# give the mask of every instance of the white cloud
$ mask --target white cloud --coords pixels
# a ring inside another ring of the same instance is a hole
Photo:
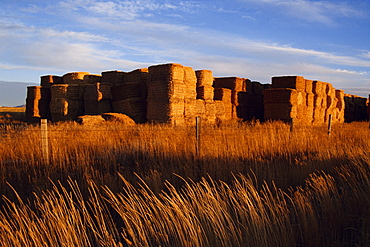
[[[359,10],[343,2],[339,2],[335,3],[326,1],[297,0],[296,0],[236,0],[245,3],[252,4],[250,3],[269,6],[274,7],[274,10],[278,10],[280,13],[289,15],[299,19],[302,19],[309,22],[318,22],[328,24],[333,24],[333,17],[356,17],[365,15],[362,10]]]

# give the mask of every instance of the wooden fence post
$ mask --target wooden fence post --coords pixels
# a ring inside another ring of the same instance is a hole
[[[330,113],[328,120],[328,135],[330,136],[331,135],[332,121],[332,116]]]
[[[41,125],[41,145],[44,162],[48,164],[49,162],[49,151],[48,138],[48,134],[47,119],[41,119],[40,123]]]
[[[200,155],[201,147],[201,139],[200,141],[201,137],[200,135],[201,129],[201,119],[200,117],[196,117],[196,156],[198,157]]]

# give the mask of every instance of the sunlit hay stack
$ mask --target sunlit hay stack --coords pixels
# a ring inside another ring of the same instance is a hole
[[[63,75],[63,84],[88,84],[89,82],[89,78],[86,76],[90,74],[91,73],[85,72],[71,72]]]
[[[325,118],[325,114],[326,102],[325,104],[326,97],[325,86],[326,88],[326,83],[319,81],[313,81],[314,104],[314,116],[313,114],[314,119],[313,124],[315,124],[315,125],[324,123]]]
[[[82,114],[83,106],[83,99],[81,98],[79,84],[57,84],[51,86],[51,94],[50,109],[51,117],[52,121],[72,121],[76,120],[78,116]]]
[[[90,84],[86,85],[84,95],[84,114],[89,115],[99,115],[103,113],[110,112],[112,111],[112,91],[111,93],[112,84],[106,83],[97,83],[93,84]]]
[[[209,100],[213,100],[214,93],[213,80],[214,82],[213,74],[211,70],[198,70],[196,71],[195,71],[197,79],[196,89],[197,93],[197,99]]]
[[[251,83],[249,79],[242,78],[236,77],[221,77],[219,78],[215,78],[214,81],[214,88],[226,88],[232,90],[231,93],[232,114],[232,118],[236,120],[242,120],[248,118],[242,114],[243,112],[238,109],[246,106],[244,106],[240,104],[239,95],[240,92],[246,92],[247,90],[247,84]],[[239,110],[239,114],[238,115],[238,110]]]
[[[307,108],[306,89],[306,81],[303,77],[299,76],[283,76],[279,77],[272,77],[272,88],[283,88],[292,89],[296,91],[292,99],[293,101],[289,102],[292,106],[285,106],[286,109],[281,111],[284,112],[284,120],[288,120],[289,115],[294,116],[295,114],[294,121],[296,123],[305,123],[309,122],[309,115],[307,118],[306,112]],[[265,111],[267,110],[270,115],[272,109],[277,107],[271,105],[269,106],[265,106]],[[287,114],[290,110],[291,114]],[[275,91],[278,92],[280,91]]]
[[[147,111],[147,118],[149,122],[160,123],[185,124],[184,112],[185,110],[185,86],[184,79],[185,75],[184,66],[177,64],[165,64],[161,65],[149,66],[148,82]]]
[[[271,88],[263,92],[264,100],[264,118],[266,119],[277,120],[290,121],[297,118],[297,110],[298,96],[299,92],[297,90],[290,88]]]
[[[198,115],[197,114],[197,99],[196,101],[197,95],[197,81],[196,72],[190,67],[185,67],[184,65],[184,115],[185,123],[188,125],[195,125],[195,120]]]
[[[333,113],[334,113],[337,106],[337,102],[338,100],[336,98],[335,88],[329,83],[327,83],[326,86],[325,95],[326,93],[326,104],[325,117],[324,122],[327,123],[328,123],[329,119],[329,115],[332,115],[332,122],[336,122],[336,119],[333,118]]]
[[[100,74],[102,74],[101,81],[103,83],[110,83],[114,85],[123,83],[124,81],[124,75],[127,73],[125,72],[115,70],[113,71],[105,71]]]
[[[233,115],[232,100],[232,90],[227,88],[218,87],[214,89],[214,104],[215,112],[214,111],[215,117],[221,121],[226,121],[231,120]],[[206,111],[210,113],[208,114],[213,113],[213,112],[206,108]]]
[[[146,101],[147,93],[147,87],[148,69],[144,68],[125,73],[123,77],[123,84],[114,85],[112,89],[113,101],[113,112],[121,113],[125,114],[133,119],[137,123],[144,123],[147,121],[146,117],[147,99]]]

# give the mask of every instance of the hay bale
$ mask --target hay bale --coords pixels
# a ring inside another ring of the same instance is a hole
[[[205,115],[206,111],[205,104],[205,100],[201,99],[196,99],[196,114],[197,116],[201,116]]]
[[[77,122],[84,125],[97,125],[101,124],[106,121],[105,120],[102,116],[98,115],[83,115],[78,117]]]
[[[299,91],[305,91],[306,83],[304,77],[300,76],[281,76],[279,77],[273,77],[272,80],[272,88],[288,88],[295,89]]]
[[[63,84],[63,77],[59,76],[51,75],[40,76],[40,84],[42,87],[49,88],[54,84]]]
[[[199,87],[212,87],[213,85],[214,78],[213,77],[213,72],[210,70],[199,70],[195,71],[196,74],[197,82],[196,86]]]
[[[112,70],[114,71],[108,71],[102,72],[102,73],[101,83],[110,83],[114,85],[124,83],[124,78],[127,73],[125,72],[120,71],[116,70]]]
[[[63,84],[85,84],[89,83],[88,79],[84,77],[90,73],[86,72],[71,72],[63,75]]]
[[[265,103],[264,106],[264,118],[266,119],[281,120],[289,121],[292,119],[296,119],[297,117],[297,106],[292,105],[289,103]]]
[[[315,106],[314,102],[315,96],[315,94],[311,93],[306,93],[306,106],[309,107],[313,107]]]
[[[149,71],[148,68],[140,68],[142,69],[137,69],[130,72],[126,72],[124,78],[124,83],[136,83],[140,84],[140,82],[144,80],[145,81],[147,80],[147,76]]]
[[[132,126],[136,125],[135,121],[131,118],[125,114],[117,113],[105,113],[101,115],[104,120],[111,122],[115,122],[122,123],[127,126]]]
[[[325,90],[326,84],[325,82],[317,81],[313,81],[313,84],[312,89],[313,93],[319,96],[323,97],[325,94]]]
[[[288,88],[271,88],[273,89],[268,89],[263,91],[264,100],[264,104],[272,104],[277,103],[288,104],[292,106],[298,104],[299,96],[298,91],[294,89]]]
[[[309,94],[313,93],[313,80],[309,80],[305,79],[305,90],[303,90],[307,93],[311,93]]]
[[[227,88],[214,88],[214,99],[215,101],[218,100],[229,102],[231,102],[232,98],[232,90]]]
[[[142,95],[142,91],[139,83],[125,83],[119,85],[113,86],[111,91],[112,93],[112,98],[114,101],[127,99],[132,98],[143,98]]]
[[[218,78],[214,78],[214,87],[217,88],[225,88],[236,91],[246,91],[247,89],[246,87],[248,79],[236,77],[220,77]]]
[[[197,79],[195,71],[190,67],[184,67],[184,98],[187,99],[191,99],[195,100],[197,96],[197,90],[196,92],[197,83]]]
[[[180,64],[171,63],[169,64],[163,64],[151,66],[148,69],[149,74],[148,75],[148,80],[149,82],[154,81],[184,81],[185,71],[184,73],[184,68],[185,67]]]
[[[86,75],[84,76],[84,80],[89,84],[101,83],[102,77],[101,75],[91,74]]]
[[[113,110],[113,112],[122,113],[127,115],[133,119],[136,123],[143,123],[147,121],[147,106],[145,101],[144,101],[140,98],[129,98],[131,99],[126,99],[112,102]],[[160,113],[164,109],[160,109],[159,108],[158,113]]]
[[[313,118],[313,124],[315,125],[319,125],[325,123],[325,120],[326,108],[319,107],[315,107],[314,109]]]
[[[27,120],[31,120],[33,118],[38,118],[40,117],[39,106],[39,100],[35,99],[26,99],[26,116]]]
[[[82,99],[80,93],[80,89],[78,84],[54,84],[56,85],[52,85],[50,89],[51,94],[51,98],[57,98],[76,99]]]
[[[32,100],[30,99],[39,100],[41,97],[41,86],[28,86],[27,89],[27,99],[28,99]]]
[[[196,98],[198,99],[209,100],[213,100],[214,96],[214,88],[211,86],[198,86],[197,88],[196,86],[196,92],[197,94]]]
[[[62,116],[66,116],[68,113],[68,101],[64,98],[52,98],[50,102],[50,112],[53,114],[57,114]]]

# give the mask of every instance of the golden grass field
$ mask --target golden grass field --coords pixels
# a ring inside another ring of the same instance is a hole
[[[40,126],[30,126],[21,130],[3,131],[0,141],[0,191],[3,196],[0,213],[0,243],[4,246],[256,246],[370,246],[370,132],[368,123],[335,124],[329,138],[326,126],[316,127],[295,126],[294,131],[290,132],[290,126],[282,122],[248,123],[220,126],[201,126],[201,151],[198,157],[195,152],[195,127],[176,127],[146,124],[130,127],[108,122],[98,126],[86,126],[73,123],[61,123],[48,126],[50,163],[46,164],[42,158]]]

